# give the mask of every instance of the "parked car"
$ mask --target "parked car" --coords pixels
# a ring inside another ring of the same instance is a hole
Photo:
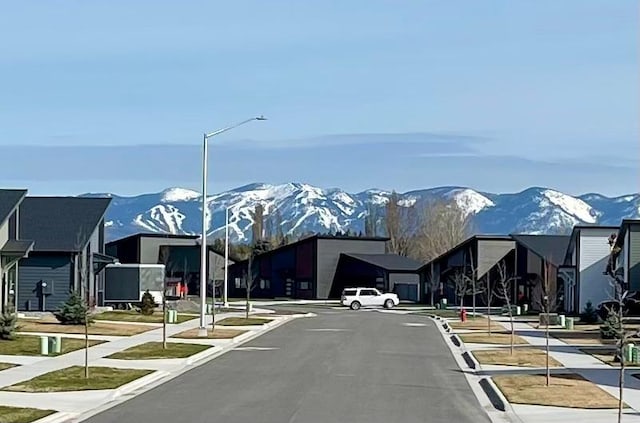
[[[389,309],[399,304],[399,299],[397,295],[393,293],[383,293],[374,288],[347,288],[343,290],[341,298],[341,305],[350,307],[353,310],[357,310],[362,307],[377,306],[382,306]]]

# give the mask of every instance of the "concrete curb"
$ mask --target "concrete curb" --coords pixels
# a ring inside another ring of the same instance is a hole
[[[187,364],[172,372],[158,371],[137,380],[121,387],[108,398],[107,402],[76,416],[72,419],[43,423],[55,423],[80,422],[116,406],[129,399],[152,389],[173,379],[234,349],[239,346],[256,338],[290,321],[304,316],[296,317],[299,315],[288,315],[263,325],[263,330],[253,331],[248,332],[233,339],[232,342],[219,348],[215,347],[211,348],[212,351],[208,354],[199,353],[191,357],[201,355]],[[306,317],[310,317],[308,315],[313,313],[307,313]]]
[[[118,388],[110,395],[108,401],[112,401],[117,398],[121,396],[126,395],[142,387],[152,383],[165,377],[170,374],[165,371],[154,371],[154,372]]]
[[[68,422],[69,420],[72,416],[70,413],[64,412],[57,412],[55,413],[50,415],[32,422],[33,423],[59,423]]]
[[[460,346],[456,346],[452,340],[451,329],[448,325],[440,324],[442,322],[446,322],[445,318],[439,321],[430,317],[438,329],[445,343],[449,348],[456,362],[464,374],[473,392],[480,404],[486,411],[489,418],[495,423],[502,423],[506,421],[514,423],[521,423],[520,419],[515,413],[508,402],[494,384],[490,377],[484,377],[478,374],[481,369],[480,365],[470,351],[467,350],[462,342]],[[482,381],[486,379],[484,385],[490,387],[503,402],[505,411],[500,410],[496,405],[490,396],[484,389]],[[470,370],[464,370],[465,365]]]

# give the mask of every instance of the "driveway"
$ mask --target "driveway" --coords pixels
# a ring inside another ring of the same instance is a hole
[[[169,382],[89,419],[90,423],[134,422],[139,423],[177,422],[182,423],[379,423],[385,422],[476,423],[490,421],[476,399],[434,324],[424,316],[406,315],[368,310],[355,311],[313,307],[312,311],[319,316],[295,320]]]

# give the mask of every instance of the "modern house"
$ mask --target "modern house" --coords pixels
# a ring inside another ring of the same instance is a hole
[[[27,257],[33,246],[33,241],[20,239],[18,230],[20,218],[19,208],[28,190],[0,190],[0,312],[5,310],[9,305],[12,309],[16,307],[16,293],[18,274],[18,263],[20,259]]]
[[[68,298],[72,291],[78,292],[93,305],[99,300],[103,287],[101,270],[115,259],[104,254],[104,216],[111,199],[106,198],[54,197],[26,197],[19,206],[18,239],[34,240],[33,248],[28,257],[20,260],[18,266],[17,310],[22,311],[53,311],[59,308]]]
[[[125,264],[164,264],[167,278],[178,278],[187,283],[189,293],[199,293],[200,281],[200,264],[201,250],[200,237],[196,235],[184,235],[149,233],[139,233],[106,243],[106,253],[112,256],[118,258],[119,262]],[[224,251],[219,251],[210,244],[208,250],[209,255],[208,264],[208,280],[219,285],[224,279],[224,266],[225,262]],[[229,263],[237,262],[229,255]]]
[[[414,300],[419,298],[419,282],[418,263],[400,256],[386,253],[386,243],[389,238],[315,235],[258,255],[254,267],[258,269],[251,296],[256,297],[275,298],[320,299],[339,298],[343,287],[352,286],[377,287],[385,291],[396,290],[401,299]],[[242,297],[246,294],[245,283],[248,261],[246,260],[230,266],[230,297]]]
[[[640,219],[626,219],[622,222],[616,235],[611,237],[611,253],[609,261],[605,268],[605,272],[621,281],[629,291],[640,292]]]
[[[589,301],[595,306],[599,303],[610,298],[612,292],[611,279],[605,272],[611,252],[609,241],[612,234],[616,235],[620,227],[612,226],[575,226],[572,232],[569,244],[566,252],[565,263],[559,270],[559,278],[563,282],[559,287],[563,294],[563,312],[575,314],[582,312]]]
[[[526,304],[532,309],[540,309],[542,294],[542,283],[546,267],[551,283],[551,290],[556,291],[556,281],[558,270],[563,264],[568,243],[570,236],[542,235],[474,235],[420,268],[425,286],[423,291],[430,299],[432,292],[435,300],[446,298],[449,303],[459,303],[455,281],[463,275],[474,285],[495,287],[500,277],[500,270],[514,282],[509,284],[512,291],[510,297],[513,302],[522,305]],[[481,294],[475,299],[480,304],[486,304],[485,298]],[[464,304],[470,304],[473,296],[468,294],[464,298]]]

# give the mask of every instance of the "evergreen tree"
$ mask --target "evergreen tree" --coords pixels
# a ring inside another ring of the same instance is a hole
[[[591,301],[587,301],[586,305],[583,311],[580,316],[580,320],[585,323],[590,324],[596,323],[598,320],[598,315]]]
[[[0,316],[0,340],[12,340],[15,336],[15,332],[17,328],[17,315],[13,308],[7,308]]]
[[[606,319],[600,327],[600,335],[602,339],[618,339],[622,331],[622,326],[618,314],[614,312],[610,312]]]
[[[54,313],[55,316],[60,323],[64,325],[84,325],[86,322],[90,324],[92,320],[87,306],[80,296],[77,292],[72,292],[69,298],[58,311]]]
[[[141,305],[140,310],[141,314],[146,315],[152,315],[156,306],[154,298],[152,294],[147,289],[143,294],[141,301]]]

